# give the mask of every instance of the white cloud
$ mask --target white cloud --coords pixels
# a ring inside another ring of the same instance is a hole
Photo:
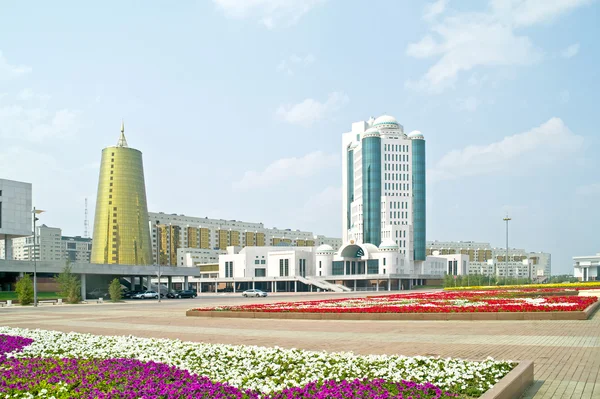
[[[47,139],[53,139],[58,138],[62,139],[70,137],[76,133],[80,126],[80,122],[78,112],[67,109],[63,109],[56,111],[51,111],[42,107],[32,108],[28,108],[18,105],[12,105],[10,106],[0,107],[0,137],[4,138],[21,139],[33,142],[41,142]]]
[[[299,19],[313,8],[327,0],[212,0],[216,5],[223,10],[228,17],[241,19],[244,18],[256,18],[269,29],[272,29],[279,25],[292,25],[298,22]]]
[[[338,166],[339,162],[339,157],[335,154],[328,154],[321,151],[316,151],[299,158],[296,157],[280,159],[270,164],[262,171],[247,171],[241,180],[233,184],[233,188],[239,190],[253,189],[259,187],[267,187],[285,180],[310,177],[322,171],[323,169]]]
[[[448,1],[449,0],[439,0],[435,2],[426,5],[424,14],[423,19],[430,21],[434,19],[439,15],[440,15],[445,11]]]
[[[278,64],[277,69],[278,72],[283,72],[289,75],[293,75],[295,67],[298,66],[306,67],[314,63],[316,59],[314,55],[310,53],[303,57],[293,54],[288,58],[283,60]]]
[[[541,23],[551,22],[561,15],[583,5],[590,4],[592,0],[499,0],[492,0],[492,8],[502,16],[509,18],[517,27],[525,27]]]
[[[17,66],[9,64],[5,57],[0,50],[0,80],[7,80],[19,77],[26,74],[30,73],[32,70],[32,68],[28,66]]]
[[[18,98],[21,100],[26,101],[35,100],[42,101],[46,101],[50,99],[50,95],[43,93],[38,93],[34,92],[31,88],[25,88],[18,94]]]
[[[565,12],[587,3],[587,0],[559,0],[555,1],[539,0],[492,0],[489,9],[483,12],[455,12],[445,17],[438,22],[433,21],[429,32],[418,42],[409,44],[406,51],[407,55],[417,58],[440,57],[419,80],[414,81],[410,80],[405,83],[408,88],[434,93],[438,93],[454,85],[460,73],[486,66],[525,66],[537,63],[543,58],[543,52],[534,45],[529,37],[518,32],[519,28],[526,27],[543,22],[549,22]],[[446,2],[431,10],[441,10],[437,15],[443,13]]]
[[[600,196],[600,183],[591,183],[589,184],[577,187],[576,192],[576,194],[583,196]]]
[[[478,99],[472,96],[462,99],[458,99],[458,109],[463,111],[472,112],[476,111],[480,103]]]
[[[564,58],[571,58],[578,54],[580,47],[580,43],[576,43],[571,45],[561,52],[561,56]]]
[[[308,127],[316,122],[325,118],[330,114],[338,110],[348,103],[349,99],[347,95],[342,92],[334,92],[329,94],[328,99],[322,103],[316,100],[309,98],[295,105],[283,105],[278,108],[277,115],[285,121],[292,124],[296,124]]]
[[[552,162],[567,156],[581,148],[583,141],[583,137],[575,135],[564,123],[560,118],[553,117],[541,125],[526,132],[508,136],[497,142],[482,146],[472,145],[460,150],[451,151],[441,158],[432,170],[428,173],[428,177],[431,182],[456,179],[462,177],[489,174],[504,170],[512,170],[540,163]]]

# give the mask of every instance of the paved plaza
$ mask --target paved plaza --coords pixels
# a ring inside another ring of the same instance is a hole
[[[118,304],[46,305],[35,308],[0,308],[0,325],[113,335],[132,335],[144,337],[171,338],[200,342],[253,345],[333,351],[351,351],[362,354],[386,354],[419,355],[481,359],[489,356],[505,360],[532,360],[535,364],[535,382],[523,397],[528,398],[600,398],[600,311],[587,321],[362,321],[245,319],[185,317],[185,310],[199,306],[228,305],[341,297],[340,294],[282,294],[264,298],[244,298],[231,294],[216,296],[205,295],[193,300],[133,301]],[[366,295],[346,293],[342,296]]]

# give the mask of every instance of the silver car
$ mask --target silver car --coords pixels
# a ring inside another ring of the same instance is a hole
[[[267,293],[263,291],[256,289],[250,289],[245,291],[241,294],[245,297],[253,297],[251,296],[258,297],[267,297]]]
[[[133,298],[138,299],[158,299],[158,294],[156,291],[148,290],[146,291],[144,291],[133,296]]]

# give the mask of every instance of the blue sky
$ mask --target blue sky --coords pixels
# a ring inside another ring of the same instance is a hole
[[[474,240],[505,246],[503,216],[510,213],[510,246],[553,253],[553,272],[572,272],[571,256],[600,252],[595,226],[600,223],[596,206],[600,197],[597,108],[600,102],[598,2],[585,0],[501,0],[483,1],[244,0],[56,2],[4,0],[0,5],[0,177],[33,182],[35,206],[47,210],[42,221],[72,235],[83,235],[84,199],[88,198],[92,226],[101,148],[116,144],[122,117],[129,145],[144,152],[147,193],[150,211],[263,222],[266,226],[307,230],[341,237],[341,134],[349,130],[352,122],[387,113],[395,116],[407,131],[421,130],[427,139],[428,193],[428,240]]]

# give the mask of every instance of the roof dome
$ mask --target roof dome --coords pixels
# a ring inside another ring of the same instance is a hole
[[[366,243],[361,245],[364,249],[366,249],[368,253],[378,253],[379,251],[379,249],[375,245],[368,243]]]
[[[424,139],[424,137],[422,133],[420,131],[416,130],[409,133],[407,137],[410,139]]]
[[[400,125],[397,120],[393,116],[387,115],[383,115],[379,117],[373,122],[373,126],[376,127],[382,128],[397,129],[401,126]]]
[[[362,132],[362,137],[372,137],[379,136],[379,130],[376,128],[372,127],[368,129],[363,133]]]
[[[386,239],[381,243],[379,247],[380,249],[395,250],[399,249],[399,248],[396,242],[395,242],[391,239],[387,238],[389,239]]]
[[[327,244],[323,244],[319,246],[316,251],[319,252],[334,252],[333,248],[329,245]]]

